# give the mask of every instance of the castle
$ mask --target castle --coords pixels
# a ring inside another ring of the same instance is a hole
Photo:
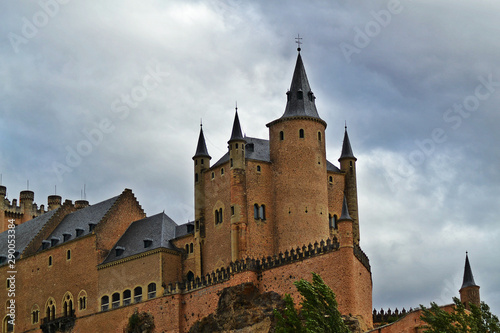
[[[0,271],[5,280],[7,291],[0,294],[0,303],[5,305],[1,332],[50,332],[72,328],[72,332],[121,332],[135,309],[152,313],[158,330],[166,332],[186,332],[197,321],[213,312],[217,306],[218,292],[227,287],[251,281],[262,292],[273,291],[298,297],[293,282],[303,278],[310,279],[311,272],[319,273],[336,294],[341,313],[356,316],[368,327],[372,327],[372,280],[369,260],[360,247],[356,176],[356,162],[346,128],[338,167],[326,159],[326,124],[319,115],[299,50],[283,116],[267,123],[269,140],[243,136],[237,109],[228,142],[228,152],[212,165],[201,127],[194,157],[194,221],[178,225],[164,213],[147,217],[131,190],[125,189],[121,194],[93,205],[82,199],[73,203],[56,195],[49,196],[47,210],[34,204],[34,192],[22,190],[19,205],[6,199],[6,187],[0,186]],[[15,246],[9,246],[10,234],[15,234]],[[11,313],[15,313],[15,327],[10,323]]]

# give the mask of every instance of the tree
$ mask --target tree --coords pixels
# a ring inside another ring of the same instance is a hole
[[[425,327],[427,333],[500,333],[500,325],[498,317],[491,314],[489,306],[482,301],[479,307],[470,303],[470,311],[466,310],[464,304],[462,304],[458,298],[453,298],[455,305],[454,309],[449,313],[439,307],[435,302],[431,303],[430,309],[420,305],[422,312],[421,319],[427,324]]]
[[[129,318],[128,326],[124,329],[124,333],[150,333],[154,332],[155,325],[154,322],[154,317],[149,313],[143,312],[139,313],[137,307]]]
[[[285,309],[282,314],[276,310],[274,311],[277,321],[275,332],[280,333],[349,333],[350,331],[344,323],[341,315],[337,308],[338,305],[334,293],[324,282],[318,274],[312,272],[313,282],[311,283],[303,279],[293,282],[302,297],[300,312],[296,310],[293,300],[289,294],[286,294],[284,298],[285,302]]]

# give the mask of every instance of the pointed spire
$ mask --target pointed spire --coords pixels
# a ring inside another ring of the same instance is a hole
[[[342,159],[346,158],[350,158],[356,160],[356,159],[353,153],[348,135],[347,130],[347,126],[345,126],[345,131],[342,149],[341,155],[339,159],[339,161]]]
[[[474,280],[468,257],[468,253],[466,251],[466,258],[464,271],[463,282],[461,289],[466,287],[473,286],[477,286]]]
[[[211,158],[211,157],[208,152],[206,145],[202,127],[202,124],[200,124],[200,131],[198,143],[195,155],[194,154],[193,159],[197,157],[206,157]]]
[[[344,196],[343,202],[341,215],[338,221],[347,220],[351,220],[352,222],[352,219],[349,214],[346,197]]]
[[[244,138],[242,134],[240,123],[237,110],[237,106],[236,108],[235,115],[233,126],[232,133],[230,140],[227,142],[238,141],[244,141]]]
[[[307,116],[320,119],[315,104],[315,97],[310,87],[303,62],[299,51],[297,58],[296,64],[292,79],[291,85],[289,90],[287,93],[287,102],[284,114],[283,114],[282,118],[299,116]]]

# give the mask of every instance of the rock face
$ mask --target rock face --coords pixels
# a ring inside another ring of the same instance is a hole
[[[257,332],[268,332],[273,331],[273,309],[284,309],[284,302],[279,294],[275,292],[267,292],[262,295],[253,283],[244,283],[237,286],[225,288],[220,292],[220,296],[216,312],[195,323],[188,332],[195,333],[232,332],[236,333]]]

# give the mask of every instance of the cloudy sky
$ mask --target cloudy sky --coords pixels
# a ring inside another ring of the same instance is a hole
[[[140,1],[117,1],[43,0],[37,1],[2,1],[0,13],[0,172],[10,200],[29,185],[39,206],[55,191],[65,199],[79,200],[85,185],[87,199],[93,204],[132,188],[148,215],[164,211],[180,224],[193,219],[193,187],[192,164],[201,118],[209,150],[214,162],[225,153],[237,101],[242,128],[248,136],[268,138],[266,124],[282,115],[297,53],[294,37],[303,36],[302,55],[320,115],[327,123],[327,151],[329,160],[338,163],[345,121],[358,163],[358,188],[362,246],[372,262],[375,308],[408,308],[432,302],[448,304],[461,286],[465,255],[468,250],[476,283],[481,286],[481,297],[500,315],[500,204],[500,161],[499,136],[500,74],[499,67],[500,3],[493,1],[286,1]]]

